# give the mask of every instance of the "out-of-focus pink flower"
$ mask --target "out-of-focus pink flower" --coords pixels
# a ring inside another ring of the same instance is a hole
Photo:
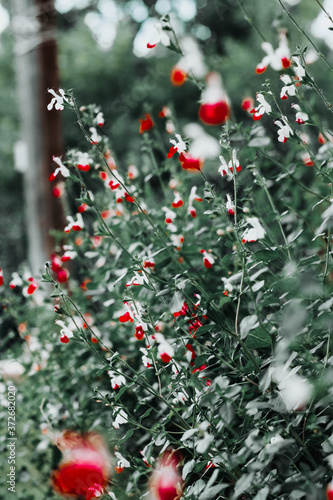
[[[110,461],[108,453],[103,440],[99,435],[92,432],[84,434],[80,434],[73,431],[66,431],[57,438],[56,444],[65,455],[59,465],[57,470],[53,472],[52,478],[53,486],[57,493],[64,496],[73,496],[87,500],[100,497],[102,495],[107,484],[110,472]]]
[[[153,500],[178,500],[181,498],[183,491],[183,481],[178,471],[178,466],[182,459],[181,455],[178,451],[174,452],[167,450],[159,461],[157,466],[154,470],[152,474],[149,486],[149,490]]]
[[[217,73],[209,73],[206,78],[207,85],[202,94],[201,105],[199,111],[199,117],[202,122],[208,125],[220,125],[230,118],[230,109],[229,100],[224,90],[223,89],[220,77]]]

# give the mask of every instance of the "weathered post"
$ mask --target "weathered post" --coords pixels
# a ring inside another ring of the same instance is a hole
[[[53,170],[52,155],[60,156],[63,152],[63,145],[61,129],[61,114],[55,110],[47,111],[47,105],[52,96],[47,92],[47,88],[53,88],[58,92],[59,84],[59,75],[57,61],[57,46],[55,34],[56,13],[54,6],[54,0],[13,0],[13,27],[16,37],[16,53],[17,81],[22,124],[22,137],[26,152],[24,173],[25,206],[28,243],[28,260],[33,274],[37,274],[54,249],[54,241],[50,234],[50,229],[62,229],[64,225],[64,215],[59,199],[52,197],[52,185],[48,181],[48,177]]]

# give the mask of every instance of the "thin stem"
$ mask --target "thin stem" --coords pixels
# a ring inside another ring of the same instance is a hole
[[[333,21],[332,17],[329,13],[325,8],[322,3],[318,0],[316,0],[317,3],[324,12],[331,22],[333,23]]]
[[[247,11],[241,1],[242,0],[237,0],[237,2],[241,9],[244,15],[244,18],[251,26],[257,33],[265,43],[266,39],[265,37],[256,25],[253,20],[249,15]]]
[[[277,0],[282,8],[286,14],[297,28],[310,43],[316,51],[318,56],[324,61],[329,68],[333,71],[333,67],[331,65],[320,51],[316,45],[312,40],[292,16],[289,12],[284,5],[281,0]]]

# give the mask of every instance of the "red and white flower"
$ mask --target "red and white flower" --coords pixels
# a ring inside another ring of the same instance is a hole
[[[233,203],[229,194],[227,194],[227,196],[226,209],[229,215],[234,215],[235,213],[235,205]]]
[[[180,154],[185,152],[187,148],[186,144],[182,139],[180,135],[181,134],[175,134],[175,136],[177,140],[171,139],[170,138],[170,143],[174,146],[171,146],[168,153],[167,158],[171,158],[177,151],[179,155]]]
[[[163,43],[161,44],[167,47],[170,45],[170,39],[166,31],[164,31],[163,27],[167,25],[170,23],[160,22],[156,22],[154,25],[158,33],[157,34],[151,41],[147,43],[147,48],[150,49],[154,48],[158,43]]]
[[[94,120],[95,123],[100,127],[102,127],[103,126],[105,121],[104,119],[103,112],[99,111],[96,116]]]
[[[266,53],[267,54],[257,66],[256,71],[257,74],[263,73],[267,68],[269,64],[275,71],[279,71],[286,68],[290,67],[291,62],[290,59],[290,50],[288,44],[287,36],[285,31],[281,31],[279,35],[279,44],[278,49],[274,50],[272,45],[267,42],[263,42],[261,46]]]
[[[181,197],[178,191],[174,191],[174,201],[172,203],[172,207],[174,208],[178,208],[184,205],[184,202]]]
[[[57,440],[56,444],[64,454],[63,458],[56,471],[53,472],[52,480],[54,488],[61,496],[67,496],[89,500],[102,496],[105,488],[108,482],[110,471],[110,460],[109,455],[101,436],[91,432],[84,434],[79,434],[72,431],[65,431]]]
[[[52,159],[58,166],[55,170],[49,177],[49,181],[51,181],[55,179],[59,172],[61,173],[63,177],[69,177],[70,173],[68,168],[63,164],[60,158],[60,157],[53,156]]]
[[[121,473],[122,472],[124,468],[128,468],[130,467],[130,463],[118,452],[116,451],[114,454],[117,459],[118,459],[117,465],[115,468],[115,469],[117,473]]]
[[[167,450],[159,461],[155,469],[152,474],[149,484],[149,491],[152,500],[177,500],[181,498],[183,491],[184,483],[178,471],[178,466],[182,459],[180,452]]]
[[[60,333],[61,333],[60,341],[63,343],[68,343],[70,338],[71,338],[74,336],[72,331],[69,328],[64,322],[60,320],[56,320],[55,323],[59,326],[61,327]]]
[[[295,121],[300,124],[305,124],[309,119],[309,117],[307,113],[301,111],[301,109],[299,105],[294,103],[290,106],[295,110],[296,110],[296,119]]]
[[[49,93],[54,96],[51,101],[48,105],[47,109],[52,111],[53,105],[56,110],[63,110],[64,108],[64,101],[70,104],[72,104],[70,100],[69,99],[65,97],[65,93],[63,89],[59,88],[59,94],[55,94],[57,93],[52,89],[48,89]]]
[[[113,390],[119,389],[121,386],[126,384],[126,380],[124,376],[116,373],[114,371],[110,370],[109,369],[108,374],[110,377],[111,385]]]
[[[66,218],[68,222],[68,224],[64,229],[65,232],[68,233],[72,230],[75,231],[80,231],[83,229],[84,225],[84,222],[81,213],[78,213],[76,216],[76,220],[71,216],[66,216]]]
[[[207,68],[204,62],[203,57],[198,45],[194,39],[190,37],[184,37],[181,41],[181,45],[182,53],[184,54],[172,69],[171,71],[170,78],[171,81],[174,86],[178,86],[182,85],[187,79],[188,74],[191,70],[191,74],[196,78],[203,78],[207,72]]]
[[[249,242],[254,242],[265,237],[266,232],[265,230],[260,223],[258,218],[254,217],[248,218],[247,219],[247,223],[250,224],[251,228],[247,228],[243,234],[242,238],[242,242],[244,243]]]
[[[306,75],[306,73],[305,69],[302,65],[301,63],[301,59],[299,57],[293,56],[292,59],[296,66],[297,67],[293,66],[293,70],[296,75],[297,79],[301,82]]]
[[[195,201],[200,202],[202,201],[202,198],[198,197],[196,193],[197,189],[197,186],[193,186],[191,189],[188,202],[188,206],[187,213],[191,215],[194,219],[197,216],[196,209],[193,205],[194,200]]]
[[[162,209],[165,213],[165,222],[168,224],[172,224],[174,220],[176,217],[176,213],[168,208],[169,207],[162,207]]]
[[[254,108],[250,111],[253,115],[253,120],[260,120],[262,116],[266,113],[270,113],[271,112],[271,108],[270,104],[266,101],[264,96],[260,93],[257,93],[256,98],[260,105]]]
[[[164,363],[169,363],[174,356],[174,351],[173,347],[169,344],[161,333],[155,333],[155,338],[159,345],[158,346],[158,354],[163,362]]]
[[[77,164],[77,168],[82,171],[86,172],[90,170],[90,163],[92,162],[92,158],[90,157],[88,153],[80,153],[79,156]],[[99,141],[94,141],[97,142]]]
[[[241,168],[239,160],[237,158],[237,154],[235,148],[232,152],[232,158],[229,162],[227,165],[227,163],[223,156],[221,154],[219,157],[221,164],[218,170],[219,173],[223,176],[227,175],[228,179],[232,179],[235,172],[236,171],[237,172],[241,171]]]
[[[12,279],[9,284],[9,285],[11,289],[15,289],[17,285],[18,286],[22,286],[23,285],[23,281],[22,279],[17,272],[13,272],[12,275]],[[3,283],[2,272],[0,269],[0,287]]]
[[[277,120],[273,123],[279,127],[278,134],[278,141],[283,143],[287,142],[287,141],[291,134],[293,136],[293,132],[288,122],[287,118],[284,116],[280,119],[282,120]]]
[[[113,423],[112,424],[114,428],[119,429],[119,426],[128,422],[128,417],[124,410],[120,407],[116,407],[114,410],[115,419]]]
[[[32,277],[30,277],[26,280],[31,283],[25,288],[24,288],[22,293],[23,293],[24,296],[32,295],[36,290],[38,288],[38,284],[36,280]]]
[[[199,251],[201,252],[199,253],[203,254],[203,260],[204,266],[208,269],[212,268],[213,264],[214,264],[215,260],[211,254],[206,251],[206,250],[203,249]]]
[[[148,353],[147,349],[141,348],[140,347],[140,351],[143,353],[142,358],[142,362],[146,368],[151,368],[153,364],[153,363],[152,359],[148,357]]]
[[[295,96],[296,94],[296,85],[295,83],[289,75],[281,75],[280,79],[281,79],[284,84],[284,85],[281,90],[280,97],[280,98],[284,100],[288,98],[288,96]]]
[[[4,282],[3,277],[3,272],[1,268],[0,271],[0,286],[3,286]]]
[[[212,72],[207,75],[206,80],[207,85],[201,96],[201,104],[199,110],[199,117],[202,122],[208,125],[220,125],[230,118],[230,105],[229,100],[222,86],[222,83],[219,74]]]
[[[137,167],[134,165],[129,165],[128,170],[128,175],[127,173],[128,179],[132,180],[137,178],[139,174]]]
[[[100,135],[98,133],[95,127],[90,127],[89,130],[90,132],[91,144],[95,144],[99,143],[102,139]]]

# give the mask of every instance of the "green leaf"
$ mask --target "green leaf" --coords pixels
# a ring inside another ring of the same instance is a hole
[[[124,436],[119,439],[118,443],[120,444],[126,441],[133,435],[134,431],[133,429],[129,429]]]
[[[271,337],[270,336],[262,327],[259,327],[254,330],[250,332],[249,333],[244,343],[247,348],[251,349],[264,348],[271,347],[272,345]]]
[[[207,356],[206,354],[202,354],[202,355],[197,356],[195,360],[195,367],[197,368],[203,365],[205,362],[207,358]]]
[[[195,333],[196,337],[199,337],[204,334],[214,329],[215,327],[215,325],[213,324],[208,324],[210,325],[205,325],[201,327],[198,328]]]
[[[185,464],[183,468],[182,474],[182,478],[185,480],[189,473],[194,469],[196,462],[193,458],[192,460],[186,463]]]
[[[151,406],[143,415],[139,417],[139,421],[140,423],[143,419],[148,417],[153,410],[153,409]]]
[[[221,298],[219,302],[219,306],[221,307],[225,304],[229,302],[230,302],[231,298],[230,300],[230,297],[226,296],[225,296],[221,297]]]

